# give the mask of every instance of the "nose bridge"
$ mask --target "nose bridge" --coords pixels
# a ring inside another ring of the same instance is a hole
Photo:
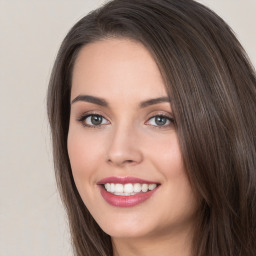
[[[136,164],[141,162],[143,158],[142,152],[139,143],[137,143],[139,140],[138,136],[139,136],[138,132],[134,126],[130,125],[126,122],[122,123],[120,123],[120,124],[113,128],[112,135],[110,139],[109,146],[107,154],[107,161],[112,164],[120,166],[128,164]]]

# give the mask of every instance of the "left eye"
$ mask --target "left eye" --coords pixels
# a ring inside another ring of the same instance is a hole
[[[103,116],[95,114],[90,114],[92,115],[88,115],[80,119],[80,121],[84,123],[84,125],[89,126],[98,126],[103,125],[108,123],[108,122]]]
[[[151,118],[147,121],[147,124],[154,126],[167,126],[169,125],[174,121],[170,118],[162,115],[158,115],[156,116],[155,116]]]

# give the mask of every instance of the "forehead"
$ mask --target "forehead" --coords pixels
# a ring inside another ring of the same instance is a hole
[[[116,95],[127,98],[130,96],[134,98],[146,97],[160,97],[166,95],[165,88],[161,74],[155,61],[150,53],[141,43],[127,39],[106,39],[86,45],[82,48],[75,63],[73,72],[71,98],[75,97],[79,94],[86,94],[95,95],[106,98]]]

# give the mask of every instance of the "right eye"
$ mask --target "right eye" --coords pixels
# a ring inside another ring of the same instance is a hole
[[[95,114],[89,114],[91,115],[86,115],[81,117],[78,121],[83,122],[81,123],[85,126],[91,127],[95,127],[107,124],[110,122],[101,115]]]

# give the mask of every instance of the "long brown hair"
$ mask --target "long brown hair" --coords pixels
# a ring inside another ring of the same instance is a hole
[[[194,255],[201,256],[256,256],[256,103],[256,81],[255,72],[245,52],[227,24],[220,17],[204,6],[192,0],[114,0],[84,17],[71,29],[61,45],[51,76],[48,92],[48,113],[52,134],[53,150],[57,183],[68,215],[74,249],[77,256],[109,256],[113,254],[110,237],[102,231],[86,208],[76,188],[72,175],[67,149],[67,138],[69,126],[71,81],[73,65],[82,47],[89,43],[113,37],[129,38],[141,42],[153,55],[164,79],[167,91],[171,99],[177,126],[177,132],[187,174],[194,189],[201,199],[196,232],[194,238]]]

